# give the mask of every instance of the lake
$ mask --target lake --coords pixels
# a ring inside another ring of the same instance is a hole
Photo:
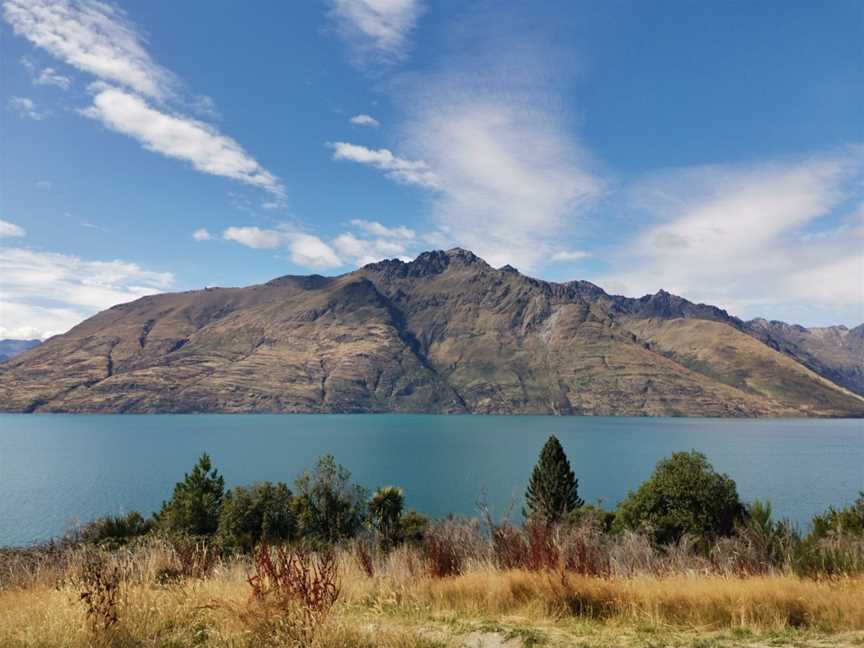
[[[518,514],[527,479],[546,438],[553,433],[561,440],[579,480],[582,498],[611,507],[649,475],[657,460],[677,450],[697,449],[705,453],[717,469],[735,478],[743,500],[770,498],[776,513],[805,528],[811,516],[829,505],[848,505],[864,487],[864,420],[635,418],[514,416],[358,415],[0,415],[0,545],[21,545],[59,535],[75,523],[135,509],[147,515],[158,508],[201,453],[208,452],[230,486],[263,480],[291,482],[321,454],[331,453],[352,472],[355,480],[369,487],[394,484],[405,488],[407,505],[434,517],[452,513],[473,515],[482,492],[495,513],[503,513],[514,500]]]

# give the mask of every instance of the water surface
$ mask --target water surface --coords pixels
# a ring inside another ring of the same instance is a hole
[[[776,512],[804,527],[812,515],[830,505],[846,505],[864,488],[864,420],[633,418],[514,416],[352,415],[0,415],[0,545],[24,544],[58,535],[75,523],[135,509],[147,515],[157,509],[202,452],[208,452],[230,486],[263,480],[290,482],[321,453],[330,453],[351,470],[356,480],[369,487],[394,484],[404,487],[408,505],[433,516],[476,513],[476,503],[483,492],[494,511],[503,512],[515,500],[518,513],[527,478],[548,435],[557,434],[571,460],[584,500],[613,505],[648,476],[657,460],[677,450],[697,449],[705,453],[717,468],[735,479],[743,500],[770,498]]]

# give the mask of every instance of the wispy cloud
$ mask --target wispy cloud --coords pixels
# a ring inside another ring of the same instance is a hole
[[[9,100],[9,107],[16,112],[17,112],[20,117],[32,119],[38,121],[43,119],[48,114],[37,109],[35,103],[29,98],[13,96]]]
[[[72,81],[70,77],[60,74],[52,68],[46,67],[40,74],[34,78],[33,83],[37,85],[55,86],[64,90],[68,90],[72,83]]]
[[[276,230],[263,229],[253,226],[247,226],[241,227],[233,226],[226,229],[223,233],[223,239],[233,241],[252,248],[259,249],[274,249],[280,247],[283,243],[285,236],[283,232]]]
[[[165,113],[154,108],[139,96],[111,87],[100,87],[94,98],[92,106],[81,111],[86,116],[99,121],[112,130],[122,133],[139,141],[145,149],[188,162],[196,169],[205,173],[226,177],[263,189],[277,196],[284,196],[284,190],[277,178],[263,168],[243,150],[236,141],[220,133],[210,125],[185,116]]]
[[[428,188],[437,188],[439,180],[430,169],[428,164],[421,160],[414,161],[398,157],[387,149],[370,149],[363,146],[345,142],[336,142],[329,145],[333,148],[333,159],[350,161],[376,168],[385,172],[387,177],[402,183],[422,186]]]
[[[398,63],[406,59],[411,45],[411,38],[420,17],[425,9],[422,0],[329,0],[328,17],[332,25],[352,50],[352,59],[358,65]]]
[[[268,250],[285,250],[292,262],[300,266],[317,270],[344,267],[356,267],[388,258],[409,259],[415,245],[415,233],[405,226],[387,227],[378,222],[355,219],[350,222],[357,230],[343,232],[328,242],[318,236],[302,231],[289,224],[281,224],[271,228],[262,228],[255,226],[235,226],[227,228],[221,238],[255,249]]]
[[[372,116],[364,114],[359,114],[350,118],[350,123],[359,126],[378,127],[380,126],[380,122]]]
[[[369,234],[380,237],[398,239],[413,240],[416,235],[413,230],[403,225],[392,227],[388,227],[376,221],[370,221],[362,219],[353,219],[349,222],[354,226]]]
[[[100,0],[4,0],[2,13],[15,32],[62,61],[100,79],[89,87],[94,94],[93,105],[79,112],[103,123],[108,128],[136,139],[148,150],[188,162],[198,171],[228,178],[261,188],[279,197],[284,197],[284,189],[277,177],[262,167],[235,141],[211,125],[166,107],[171,103],[189,107],[211,116],[216,112],[208,97],[183,97],[183,84],[174,74],[155,62],[146,49],[146,40],[121,9]],[[34,81],[64,87],[71,81],[51,68],[46,68]],[[21,114],[37,119],[42,116],[28,99],[14,104]],[[26,58],[21,62],[32,71],[34,64]]]
[[[633,188],[630,199],[636,212],[646,212],[650,223],[619,249],[613,260],[614,270],[596,280],[614,291],[633,295],[651,293],[662,288],[695,300],[721,305],[742,316],[755,316],[781,304],[789,307],[840,307],[864,309],[864,220],[852,213],[837,227],[843,235],[831,236],[831,220],[849,199],[861,198],[860,184],[864,176],[864,148],[859,147],[799,160],[749,165],[725,165],[667,170],[645,179]]]
[[[161,292],[172,286],[175,280],[172,274],[147,270],[134,263],[119,260],[103,261],[88,261],[75,256],[17,248],[0,248],[0,310],[3,314],[0,337],[43,337],[64,332],[88,316],[113,305],[133,300],[145,295]]]
[[[205,228],[199,228],[193,232],[192,236],[195,241],[208,241],[214,238],[212,234]]]
[[[582,260],[591,256],[589,252],[580,250],[561,250],[552,254],[549,259],[553,263],[564,263]]]
[[[471,248],[494,265],[511,263],[531,272],[554,260],[563,261],[570,250],[565,241],[595,203],[606,194],[608,183],[598,172],[561,107],[568,82],[578,64],[577,53],[554,49],[553,26],[537,24],[526,30],[522,9],[484,7],[477,11],[467,9],[464,16],[448,22],[441,40],[444,45],[434,66],[426,71],[399,76],[389,83],[394,101],[401,114],[397,127],[398,155],[387,148],[373,149],[347,142],[332,143],[335,160],[348,160],[381,170],[389,179],[430,189],[431,219],[436,231],[424,235],[427,241],[446,242]]]
[[[26,235],[26,231],[21,227],[8,221],[0,220],[0,238],[15,237],[22,237]]]
[[[94,0],[6,0],[3,4],[4,17],[16,33],[70,65],[104,80],[123,85],[153,99],[164,100],[172,94],[178,83],[174,75],[153,61],[146,49],[144,40],[122,10],[106,3]]]

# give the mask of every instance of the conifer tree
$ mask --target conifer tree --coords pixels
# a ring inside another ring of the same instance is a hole
[[[558,522],[585,503],[578,495],[578,482],[562,447],[556,436],[550,436],[543,448],[531,476],[526,493],[526,505],[523,513],[527,519],[538,517],[549,523]]]
[[[183,481],[176,483],[171,499],[163,504],[159,513],[155,516],[159,527],[165,531],[185,533],[192,535],[212,535],[217,531],[224,490],[224,479],[212,465],[209,455],[203,453],[191,472],[185,475]]]

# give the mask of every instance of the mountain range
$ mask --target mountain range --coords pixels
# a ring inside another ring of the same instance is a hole
[[[386,412],[688,416],[799,416],[864,417],[864,326],[811,329],[763,320],[744,322],[711,305],[697,304],[663,291],[637,299],[611,295],[590,282],[551,283],[526,276],[509,266],[495,269],[474,254],[460,248],[422,253],[414,261],[385,260],[337,277],[287,276],[244,288],[215,288],[150,296],[106,309],[67,332],[0,364],[0,410],[30,412]]]

